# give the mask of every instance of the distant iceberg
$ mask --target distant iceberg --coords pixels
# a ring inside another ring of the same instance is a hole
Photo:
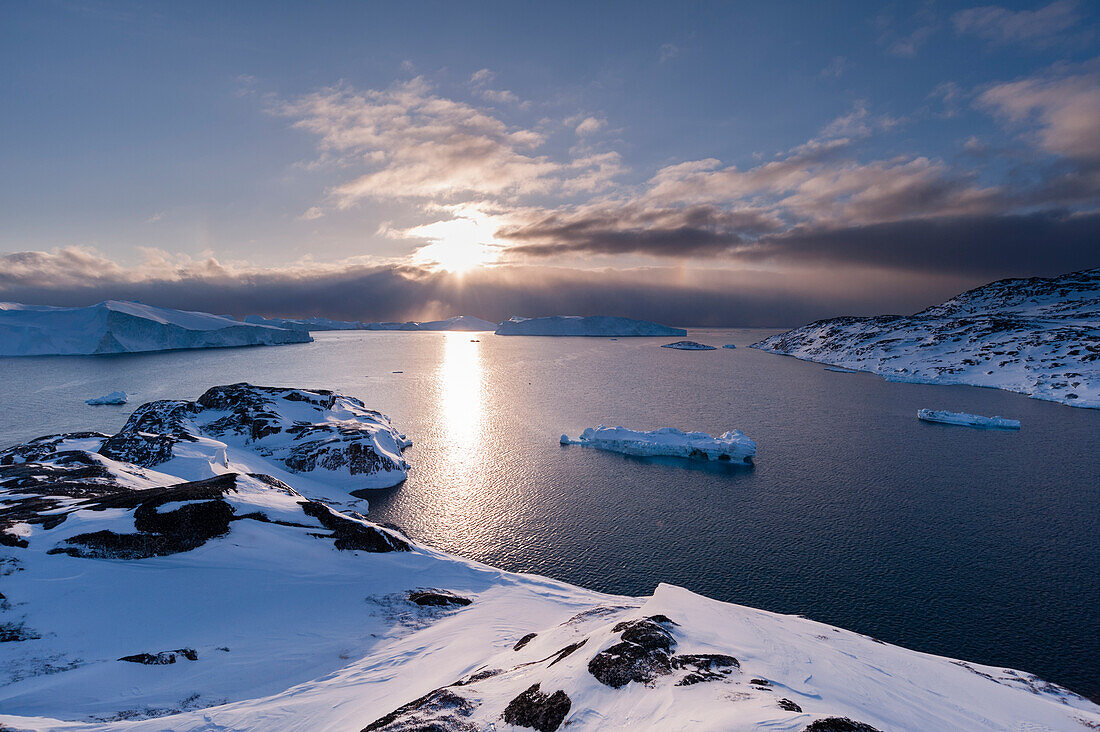
[[[716,438],[704,432],[686,432],[673,428],[664,428],[652,431],[637,431],[619,427],[608,427],[601,425],[595,428],[588,428],[575,440],[564,434],[559,438],[562,445],[580,445],[637,456],[668,456],[751,464],[756,452],[756,443],[739,430],[729,431]]]
[[[1021,429],[1021,421],[998,416],[988,417],[977,415],[940,410],[920,409],[917,413],[918,419],[925,421],[954,425],[991,429]]]
[[[103,396],[86,400],[85,404],[92,405],[119,405],[127,403],[127,394],[123,391],[116,391]]]
[[[842,367],[828,366],[823,370],[837,373],[848,374],[854,374],[859,372],[857,370],[844,368]]]
[[[715,347],[688,340],[687,340],[662,345],[661,348],[666,348],[682,350],[689,350],[704,351],[717,350]]]
[[[721,347],[724,349],[736,349],[736,345],[734,344],[726,344]]]
[[[405,331],[493,331],[498,327],[498,323],[471,316],[461,315],[442,320],[422,322],[416,321],[394,322],[377,322],[343,321],[319,317],[313,317],[305,319],[281,318],[268,318],[256,315],[245,316],[245,322],[303,331],[366,330]]]
[[[515,316],[500,325],[495,331],[497,335],[615,337],[686,336],[686,330],[670,327],[653,322],[610,316],[557,316],[530,318]]]
[[[91,355],[203,348],[304,343],[312,341],[308,333],[237,321],[227,316],[157,307],[129,301],[106,301],[89,307],[58,307],[0,303],[0,356]]]

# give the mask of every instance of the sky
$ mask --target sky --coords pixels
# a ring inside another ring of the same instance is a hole
[[[970,2],[734,2],[264,3],[45,1],[0,4],[0,300],[78,306],[111,298],[223,313],[377,320],[433,319],[462,313],[499,321],[512,315],[609,314],[700,326],[791,326],[822,317],[914,312],[968,288],[1005,277],[1049,276],[1100,265],[1100,6],[1076,0],[988,5]]]

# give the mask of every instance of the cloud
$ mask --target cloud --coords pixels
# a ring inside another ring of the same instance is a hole
[[[658,50],[658,63],[662,64],[678,56],[680,52],[678,46],[672,43],[665,43],[660,46]]]
[[[852,65],[845,56],[836,56],[819,72],[819,76],[829,78],[840,78],[846,70]]]
[[[324,216],[323,210],[317,206],[312,206],[296,218],[300,220],[313,220],[318,219]]]
[[[1028,131],[1037,146],[1048,153],[1079,161],[1100,162],[1100,71],[1086,70],[1079,73],[1051,73],[991,86],[978,96],[977,103],[1010,124]]]
[[[993,43],[1002,44],[1025,43],[1041,47],[1052,45],[1075,27],[1080,19],[1077,0],[1058,0],[1040,9],[1014,11],[998,6],[983,6],[958,11],[952,17],[952,22],[957,33],[975,35]]]
[[[576,126],[575,131],[576,135],[582,137],[593,134],[602,128],[606,124],[604,120],[589,116],[587,117]]]
[[[821,317],[847,313],[864,314],[886,311],[914,312],[979,282],[954,276],[921,275],[851,267],[830,271],[790,269],[783,273],[767,269],[731,269],[670,267],[584,270],[537,266],[502,266],[455,275],[413,266],[381,266],[349,261],[325,267],[308,262],[281,268],[242,268],[195,263],[183,267],[171,262],[123,268],[91,250],[70,248],[48,252],[28,252],[0,255],[0,300],[83,306],[106,298],[138,300],[157,305],[222,313],[301,317],[319,314],[350,320],[424,320],[464,313],[499,321],[513,314],[542,315],[565,313],[620,315],[682,325],[790,326]]]
[[[547,141],[541,132],[507,124],[493,112],[437,95],[426,80],[419,77],[383,90],[358,91],[345,86],[331,87],[275,106],[274,111],[293,120],[293,126],[316,135],[323,161],[337,163],[349,170],[366,169],[364,173],[331,188],[330,196],[338,208],[346,209],[365,199],[473,200],[488,197],[511,197],[578,188],[577,180],[586,181],[582,188],[591,191],[609,182],[599,178],[600,166],[588,167],[575,160],[556,160],[539,151]],[[491,78],[484,69],[474,74],[474,78]]]
[[[158,222],[164,218],[165,214],[163,211],[157,211],[145,220],[145,223],[154,223]]]

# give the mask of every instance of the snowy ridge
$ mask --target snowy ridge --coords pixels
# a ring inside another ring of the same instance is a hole
[[[912,316],[845,317],[819,321],[760,341],[751,347],[797,358],[875,373],[890,380],[937,384],[963,384],[999,388],[1073,406],[1100,408],[1100,268],[1049,278],[1002,280],[971,290]]]
[[[555,316],[531,318],[514,316],[497,327],[496,335],[519,336],[560,336],[619,337],[681,336],[686,335],[686,330],[674,328],[651,322],[611,316]]]
[[[71,355],[111,354],[183,349],[306,343],[312,340],[307,333],[288,331],[283,329],[240,322],[224,316],[156,307],[134,302],[106,301],[96,305],[80,308],[23,305],[16,303],[0,303],[0,356]]]
[[[601,425],[595,428],[586,428],[578,439],[572,439],[563,433],[559,441],[563,445],[580,445],[637,456],[667,456],[750,464],[756,453],[756,444],[739,430],[729,431],[716,438],[704,432],[684,432],[675,428],[663,428],[652,431],[638,431],[620,427],[608,427]]]
[[[151,467],[116,456],[109,435],[91,432],[44,437],[0,452],[0,726],[23,730],[422,730],[453,732],[544,730],[786,730],[791,732],[1021,729],[1086,730],[1100,724],[1100,707],[1033,675],[913,652],[820,623],[716,601],[662,583],[650,597],[609,596],[531,575],[512,574],[422,547],[327,498],[347,495],[307,473],[289,473],[281,455],[263,443],[273,425],[347,422],[359,400],[327,392],[235,386],[210,389],[199,401],[151,402],[132,426],[147,445],[169,444],[173,455]],[[129,458],[148,458],[135,442]],[[206,436],[216,423],[225,440]]]

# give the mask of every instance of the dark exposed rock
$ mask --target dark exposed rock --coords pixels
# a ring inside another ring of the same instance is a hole
[[[600,682],[613,688],[621,688],[632,681],[648,684],[653,682],[658,676],[670,674],[672,670],[670,655],[675,645],[671,633],[661,626],[672,622],[662,615],[649,618],[622,622],[613,627],[613,631],[621,633],[621,641],[598,653],[590,661],[588,667],[590,673]]]
[[[536,683],[512,700],[504,710],[502,717],[508,724],[536,729],[540,732],[552,732],[558,729],[571,708],[571,701],[564,691],[558,690],[549,695],[540,692],[540,684]]]
[[[465,686],[479,682],[496,676],[502,673],[503,669],[486,669],[474,673],[455,683],[451,686]]]
[[[5,546],[19,548],[27,548],[29,545],[26,540],[12,533],[7,532],[0,526],[0,546]]]
[[[178,656],[190,661],[197,661],[197,652],[193,649],[185,648],[172,651],[163,651],[155,654],[143,653],[125,656],[118,659],[120,661],[137,663],[147,665],[166,665],[176,663]]]
[[[364,727],[362,732],[477,732],[479,727],[468,721],[475,707],[470,701],[447,689],[438,689],[422,697],[404,705]]]
[[[759,686],[764,687],[769,687],[772,685],[768,680],[759,678],[754,678],[750,680],[750,684]]]
[[[880,732],[878,729],[866,723],[855,721],[845,717],[832,717],[818,720],[803,728],[803,732]]]
[[[312,501],[299,502],[304,513],[318,520],[324,527],[332,532],[331,537],[335,539],[335,547],[340,550],[358,550],[370,552],[409,551],[411,547],[402,539],[371,524],[353,519],[336,512],[323,503]]]
[[[777,706],[786,711],[802,713],[802,708],[797,704],[791,700],[784,698],[777,699]]]
[[[733,673],[739,666],[737,659],[731,656],[720,654],[683,654],[671,657],[672,668],[677,669],[685,669],[690,672],[676,684],[679,686],[686,686],[698,683],[722,679]]]
[[[549,666],[552,666],[570,655],[581,647],[587,642],[587,638],[584,638],[559,650],[554,656],[554,660],[550,662]]]
[[[434,607],[467,606],[471,604],[472,600],[457,595],[449,591],[430,588],[410,591],[408,595],[408,599],[415,604],[424,607]]]
[[[38,639],[42,636],[29,628],[22,622],[8,622],[6,623],[0,623],[0,642],[17,642],[21,641]]]
[[[514,651],[519,651],[524,647],[532,640],[537,637],[537,633],[529,633],[517,641],[513,648]]]

